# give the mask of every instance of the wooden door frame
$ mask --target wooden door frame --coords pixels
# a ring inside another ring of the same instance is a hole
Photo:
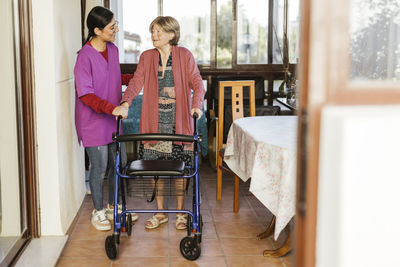
[[[298,132],[297,173],[296,218],[295,261],[296,267],[311,267],[316,265],[316,238],[318,193],[320,130],[321,112],[324,106],[361,105],[387,105],[400,103],[400,97],[399,82],[370,80],[363,82],[351,80],[350,75],[350,57],[346,56],[350,54],[349,25],[349,0],[330,1],[326,0],[302,0],[301,5],[301,60],[299,68],[300,82],[300,100]],[[322,49],[324,59],[318,59],[318,63],[311,55],[311,48],[315,48],[313,40],[320,42],[316,48]],[[311,70],[316,68],[310,64],[321,64],[318,68],[323,68],[322,77],[312,77]],[[313,32],[316,23],[319,23],[319,32]],[[316,84],[322,85],[317,92]],[[316,78],[318,83],[313,82]]]
[[[23,149],[22,153],[24,165],[21,171],[25,175],[26,189],[27,231],[24,235],[28,238],[31,237],[36,238],[40,236],[39,200],[37,183],[36,138],[35,127],[36,129],[35,110],[34,83],[33,50],[32,21],[31,1],[27,0],[18,0],[19,26],[20,63],[21,71],[20,75],[21,83],[21,91],[20,102],[22,115]]]
[[[27,0],[12,0],[13,5],[14,25],[14,39],[15,45],[14,52],[15,56],[16,102],[18,145],[18,161],[20,188],[20,195],[21,211],[16,211],[21,213],[21,228],[25,225],[20,236],[0,263],[1,266],[13,265],[26,247],[31,239],[40,236],[38,192],[37,185],[36,144],[35,130],[34,87],[33,51],[32,36],[32,24],[31,1]]]
[[[312,128],[307,122],[308,113],[307,109],[308,105],[309,69],[310,41],[310,30],[311,0],[301,0],[301,4],[300,17],[301,17],[300,52],[301,58],[299,66],[299,102],[298,115],[297,170],[296,210],[294,252],[294,261],[296,267],[314,266],[316,233],[315,229],[316,223],[316,208],[308,205],[308,201],[316,204],[316,201],[310,201],[310,197],[315,198],[316,196],[309,196],[311,190],[307,190],[307,184],[310,172],[308,171],[307,164],[310,160],[307,151],[307,134]],[[315,153],[315,149],[311,152]]]

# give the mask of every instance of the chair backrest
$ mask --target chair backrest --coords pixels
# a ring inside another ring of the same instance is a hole
[[[255,80],[255,98],[256,110],[258,106],[264,106],[264,101],[266,97],[265,92],[265,84],[264,77],[254,76],[241,77],[239,76],[216,76],[211,78],[211,85],[209,98],[210,102],[209,105],[216,113],[218,116],[219,94],[219,82],[226,81],[250,81]],[[247,86],[244,91],[244,95],[243,95],[245,107],[249,105],[249,89]],[[226,89],[225,94],[225,105],[231,103],[231,96],[230,91]]]
[[[243,118],[244,116],[243,91],[244,87],[249,87],[249,100],[250,116],[255,116],[255,81],[254,80],[250,81],[219,81],[219,90],[218,113],[218,123],[217,142],[218,142],[217,149],[218,152],[223,146],[224,126],[224,111],[225,101],[221,101],[225,98],[225,87],[231,87],[232,115],[232,122],[239,118]]]

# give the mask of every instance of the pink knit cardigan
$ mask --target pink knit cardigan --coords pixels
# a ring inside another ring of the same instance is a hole
[[[202,78],[199,71],[193,56],[189,50],[185,48],[177,46],[172,46],[172,68],[175,86],[176,104],[176,134],[193,135],[193,120],[190,115],[191,108],[198,108],[202,111],[202,105],[205,93]],[[143,87],[143,96],[142,109],[139,129],[140,133],[158,133],[158,81],[157,77],[158,73],[159,57],[159,53],[157,49],[151,49],[143,52],[140,57],[136,72],[130,81],[122,99],[121,102],[126,101],[130,104],[133,99],[138,95]],[[193,90],[193,97],[191,97],[191,90]]]

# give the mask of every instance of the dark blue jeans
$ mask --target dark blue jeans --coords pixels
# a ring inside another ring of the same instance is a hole
[[[103,146],[91,147],[86,148],[88,155],[90,164],[89,171],[89,181],[94,207],[97,210],[103,210],[103,190],[105,174],[108,166],[109,168],[107,177],[108,181],[108,204],[114,204],[115,175],[115,167],[116,147],[115,143],[111,143]],[[126,163],[126,149],[124,144],[122,142],[121,147],[121,151],[122,163],[123,167]]]

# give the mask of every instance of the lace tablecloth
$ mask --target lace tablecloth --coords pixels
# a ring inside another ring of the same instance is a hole
[[[256,116],[237,119],[232,125],[229,131],[225,153],[224,160],[232,171],[234,171],[243,181],[247,181],[251,176],[250,190],[276,217],[276,221],[274,237],[276,240],[281,232],[295,214],[296,170],[296,154],[297,116]]]

